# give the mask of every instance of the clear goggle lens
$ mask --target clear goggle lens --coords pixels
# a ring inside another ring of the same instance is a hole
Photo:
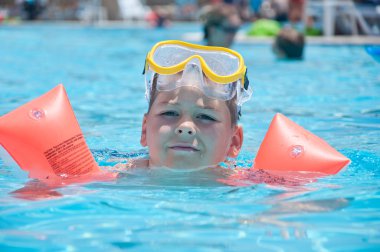
[[[207,51],[199,49],[191,48],[175,44],[165,44],[157,47],[152,56],[154,62],[158,65],[164,67],[171,67],[181,63],[185,61],[191,57],[197,55],[201,57],[213,73],[214,73],[220,76],[227,76],[231,75],[235,73],[239,70],[241,64],[240,59],[236,56],[230,53],[221,51]]]
[[[166,75],[164,74],[157,74],[156,87],[157,91],[170,91],[183,86],[191,86],[200,89],[207,97],[224,101],[231,100],[235,95],[237,96],[236,103],[240,106],[251,97],[252,91],[248,85],[247,89],[242,88],[240,80],[231,83],[223,84],[214,82],[205,76],[202,70],[200,63],[197,59],[193,59],[188,63],[183,71],[175,74]],[[156,73],[149,68],[145,76],[146,80],[146,97],[149,99],[154,77]]]

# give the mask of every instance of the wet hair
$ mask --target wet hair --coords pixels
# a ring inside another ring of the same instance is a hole
[[[279,56],[285,57],[289,59],[302,59],[303,57],[303,52],[305,40],[303,34],[299,32],[292,28],[287,27],[287,28],[282,29],[276,37],[273,47],[274,51],[280,54]]]
[[[235,126],[240,118],[240,109],[237,104],[236,101],[236,94],[232,99],[225,101],[230,113],[231,123],[232,126]],[[150,95],[149,100],[148,112],[146,113],[149,113],[154,102],[158,94],[157,87],[156,89],[157,85],[158,74],[155,73],[153,78]]]

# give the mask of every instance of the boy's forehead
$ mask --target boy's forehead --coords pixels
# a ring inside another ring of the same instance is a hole
[[[195,87],[190,87],[184,86],[186,87],[181,87],[171,91],[159,91],[156,98],[157,103],[170,104],[187,104],[187,103],[203,107],[214,109],[220,109],[222,106],[227,108],[225,102],[215,99],[210,98],[204,95],[202,91]]]

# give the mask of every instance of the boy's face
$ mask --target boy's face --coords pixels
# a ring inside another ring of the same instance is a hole
[[[227,106],[226,102],[209,98],[196,88],[187,86],[178,88],[172,91],[163,91],[158,93],[152,105],[150,112],[144,116],[142,128],[141,145],[148,146],[150,154],[149,166],[160,166],[180,168],[193,168],[214,166],[225,160],[227,156],[233,157],[237,156],[241,148],[243,137],[242,128],[239,126],[232,126],[231,121],[230,112]]]

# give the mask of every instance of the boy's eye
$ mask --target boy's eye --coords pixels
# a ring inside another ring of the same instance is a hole
[[[179,114],[175,111],[166,111],[161,113],[160,114],[160,115],[172,117],[178,116]]]
[[[216,119],[208,115],[204,114],[200,114],[195,118],[208,121],[217,121]]]

